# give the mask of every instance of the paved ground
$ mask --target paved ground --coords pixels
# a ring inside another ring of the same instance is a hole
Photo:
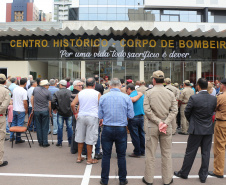
[[[97,185],[99,184],[101,168],[101,159],[98,164],[86,166],[85,160],[82,164],[77,164],[76,161],[77,154],[70,154],[70,149],[66,140],[66,132],[64,132],[64,140],[63,147],[59,148],[55,146],[57,137],[53,135],[54,144],[47,148],[39,147],[37,142],[35,133],[32,133],[33,137],[36,141],[32,145],[31,149],[26,141],[26,143],[14,145],[14,148],[11,148],[11,144],[9,141],[5,142],[5,152],[4,159],[8,161],[9,165],[0,169],[0,185],[81,185]],[[144,157],[137,159],[127,157],[127,167],[129,184],[134,185],[143,185],[141,179],[144,173]],[[179,170],[182,164],[186,146],[187,136],[175,135],[173,138],[173,170]],[[174,176],[174,185],[196,185],[201,184],[197,176],[200,166],[200,152],[199,150],[188,180],[179,179]],[[115,149],[115,147],[112,154],[111,165],[110,178],[109,185],[118,185],[117,170],[117,163]],[[157,156],[154,185],[162,185],[161,174],[161,153],[158,147],[156,158]],[[208,177],[206,184],[209,185],[226,185],[226,179],[219,179]],[[130,137],[128,134],[128,144],[127,155],[132,153],[133,147],[130,141]],[[213,169],[213,154],[211,150],[210,169]],[[49,139],[51,144],[51,135],[49,135]]]

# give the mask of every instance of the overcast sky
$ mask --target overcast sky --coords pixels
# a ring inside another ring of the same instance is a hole
[[[35,4],[39,9],[40,10],[44,10],[45,13],[52,12],[53,0],[34,0]],[[0,22],[5,22],[6,18],[6,3],[11,3],[14,1],[12,0],[0,0]]]

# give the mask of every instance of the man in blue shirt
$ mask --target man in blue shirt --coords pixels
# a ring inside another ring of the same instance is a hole
[[[125,94],[120,91],[121,87],[121,83],[119,79],[113,78],[110,83],[110,92],[102,96],[101,97],[99,103],[99,109],[98,114],[100,121],[100,127],[103,123],[103,129],[101,137],[102,148],[103,150],[102,166],[101,179],[100,184],[104,185],[108,184],[110,167],[110,161],[112,150],[113,141],[115,143],[116,149],[118,162],[119,174],[118,172],[119,177],[120,185],[124,185],[128,183],[126,178],[127,174],[126,165],[126,161],[127,137],[127,132],[126,127],[128,123],[126,118],[132,119],[134,116],[133,106],[132,101],[129,96]]]
[[[134,146],[134,150],[132,154],[128,155],[131,157],[135,157],[138,158],[145,155],[145,142],[144,123],[144,111],[143,107],[144,95],[141,93],[139,93],[139,98],[137,101],[132,99],[133,102],[134,112],[135,115],[133,119],[129,119],[128,124],[128,128],[130,132],[131,139]],[[127,93],[131,98],[137,96],[138,96],[138,92],[135,90],[135,86],[131,83],[127,85]]]
[[[10,81],[11,81],[11,85],[9,87],[10,90],[13,95],[13,90],[19,85],[15,85],[17,84],[17,79],[15,78],[11,78]]]

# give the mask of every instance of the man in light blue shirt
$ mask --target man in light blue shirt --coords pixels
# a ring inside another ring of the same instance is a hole
[[[11,85],[9,87],[10,90],[13,95],[13,90],[19,85],[16,85],[17,81],[17,79],[15,78],[11,78],[10,81],[11,81]]]
[[[128,156],[133,157],[134,157],[138,158],[145,155],[145,142],[144,123],[144,110],[143,106],[144,96],[141,92],[138,96],[138,92],[135,89],[135,87],[132,83],[127,85],[127,93],[131,98],[135,97],[139,97],[136,100],[132,99],[133,103],[134,111],[135,115],[133,119],[129,119],[128,122],[128,127],[134,148],[133,153]]]
[[[103,123],[103,129],[101,137],[102,148],[103,150],[102,166],[101,179],[100,183],[103,185],[108,184],[110,167],[110,161],[113,143],[115,142],[116,149],[118,162],[119,173],[119,177],[120,185],[124,185],[128,183],[126,177],[127,173],[126,166],[126,160],[127,136],[127,132],[126,128],[127,124],[127,118],[131,119],[134,117],[134,113],[132,101],[129,96],[125,94],[120,91],[121,87],[121,81],[117,78],[113,78],[110,83],[110,92],[102,96],[101,97],[99,103],[99,109],[98,114],[100,121],[100,127]]]

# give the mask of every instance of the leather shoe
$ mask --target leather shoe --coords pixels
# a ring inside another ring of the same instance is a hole
[[[209,170],[208,175],[213,176],[219,178],[224,178],[224,176],[222,175],[217,175],[212,172],[214,171],[210,171]]]
[[[8,161],[3,161],[3,162],[0,166],[0,167],[4,167],[4,166],[8,165]]]
[[[45,148],[50,146],[50,144],[44,144],[46,145],[43,144],[44,149]]]
[[[200,179],[201,184],[202,183],[205,183],[207,181],[205,180]]]
[[[142,182],[146,184],[147,185],[153,185],[153,183],[150,183],[146,182],[146,181],[143,176],[142,181]]]
[[[163,184],[165,185],[169,185],[173,183],[173,178],[169,184]]]
[[[140,158],[140,156],[136,155],[133,153],[128,155],[129,157]]]
[[[128,180],[126,179],[124,182],[120,181],[119,184],[120,185],[124,185],[128,184]]]
[[[183,179],[187,179],[189,177],[184,176],[179,172],[181,171],[176,171],[175,170],[174,175]]]
[[[107,185],[109,184],[105,184],[101,181],[103,180],[101,178],[100,183],[102,185]]]

